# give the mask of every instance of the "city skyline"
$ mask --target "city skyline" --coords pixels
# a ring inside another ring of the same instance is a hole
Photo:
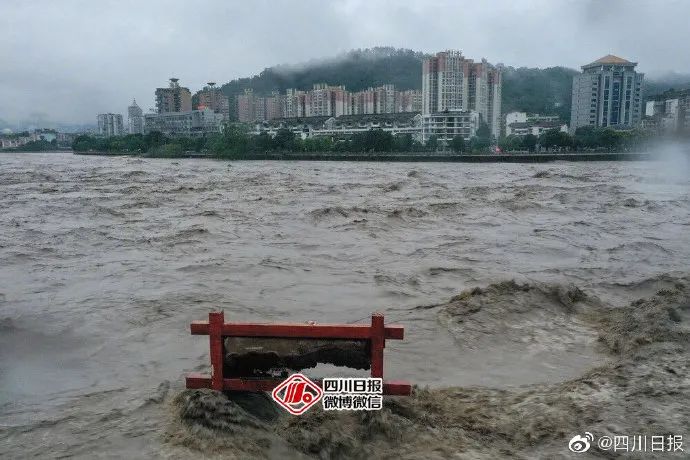
[[[196,92],[210,79],[221,85],[233,79],[258,74],[262,69],[282,63],[305,63],[312,59],[324,59],[353,49],[387,45],[430,53],[443,49],[459,49],[469,56],[511,66],[546,67],[559,65],[577,69],[583,63],[608,53],[625,56],[640,63],[640,70],[651,77],[671,71],[690,73],[690,57],[680,48],[687,39],[683,21],[690,13],[690,3],[670,2],[663,9],[651,1],[624,2],[628,7],[621,8],[621,2],[558,2],[534,1],[513,5],[506,1],[492,2],[491,6],[469,2],[406,2],[394,5],[381,2],[342,1],[324,5],[310,1],[264,5],[207,1],[194,8],[213,11],[213,15],[179,14],[190,7],[185,3],[166,3],[166,9],[156,2],[103,2],[96,5],[80,2],[23,2],[7,0],[0,23],[0,52],[11,65],[0,77],[0,118],[10,122],[31,118],[78,123],[91,121],[93,113],[113,111],[124,113],[129,102],[135,97],[146,113],[154,104],[148,89],[174,74]],[[306,14],[315,16],[297,35],[290,24]],[[625,33],[619,33],[620,22],[626,23]],[[49,20],[59,13],[61,21]],[[265,33],[253,34],[260,26]],[[86,92],[93,97],[80,98]]]

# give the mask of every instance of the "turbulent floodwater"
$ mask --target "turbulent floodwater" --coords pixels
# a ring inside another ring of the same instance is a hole
[[[641,281],[666,273],[687,272],[690,259],[690,177],[687,160],[630,163],[496,164],[447,164],[175,161],[118,157],[85,157],[68,154],[0,154],[0,456],[93,456],[93,452],[132,458],[163,456],[186,458],[188,452],[162,440],[162,428],[171,410],[165,402],[182,389],[184,371],[207,369],[208,342],[189,334],[189,323],[221,307],[229,320],[347,322],[366,321],[372,311],[384,311],[387,320],[406,325],[406,341],[386,346],[386,375],[433,387],[478,385],[494,388],[512,388],[528,384],[561,382],[605,361],[591,340],[539,337],[523,347],[513,339],[482,339],[462,347],[437,317],[434,307],[463,290],[504,280],[573,284],[613,305],[623,305],[647,293]]]

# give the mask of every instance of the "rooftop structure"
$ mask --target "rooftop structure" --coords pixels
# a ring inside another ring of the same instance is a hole
[[[225,120],[229,120],[230,111],[230,107],[228,98],[223,93],[221,89],[216,86],[215,82],[208,82],[206,86],[201,91],[197,93],[198,101],[196,109],[200,109],[209,108],[215,112],[221,114]]]
[[[582,66],[582,73],[573,77],[571,120],[570,128],[573,133],[578,127],[590,126],[628,129],[640,124],[642,116],[643,83],[644,75],[635,71],[637,63],[609,54],[589,64]]]
[[[167,113],[188,112],[192,110],[192,104],[191,93],[188,88],[179,86],[179,79],[175,78],[170,78],[169,87],[165,88],[157,88],[155,92],[157,114]]]

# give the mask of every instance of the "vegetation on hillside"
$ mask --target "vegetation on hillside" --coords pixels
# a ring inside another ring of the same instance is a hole
[[[577,74],[576,70],[563,67],[555,67],[543,69],[535,68],[519,68],[505,67],[503,75],[502,98],[502,113],[508,113],[514,111],[552,115],[558,115],[561,119],[566,120],[570,118],[572,82],[573,76]]]
[[[353,50],[329,59],[314,60],[298,65],[280,65],[264,69],[260,74],[252,77],[236,79],[221,86],[222,91],[230,98],[243,93],[245,89],[252,89],[255,93],[268,95],[273,91],[284,93],[285,89],[293,88],[305,90],[312,88],[314,83],[327,83],[333,85],[345,85],[348,90],[357,91],[371,87],[391,83],[400,89],[421,89],[421,64],[425,54],[407,49],[397,49],[389,47],[375,47],[377,48]]]
[[[32,141],[26,143],[20,146],[7,149],[4,151],[28,152],[32,152],[53,151],[58,149],[57,140],[48,141],[41,139],[40,140]]]
[[[652,79],[645,77],[645,98],[653,98],[654,96],[661,95],[666,92],[669,91],[690,89],[690,75],[688,74],[669,73],[669,74]]]

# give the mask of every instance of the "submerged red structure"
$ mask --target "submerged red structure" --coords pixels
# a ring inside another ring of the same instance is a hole
[[[310,323],[306,324],[274,323],[225,323],[224,312],[211,312],[207,321],[194,321],[191,325],[191,335],[208,335],[210,344],[211,376],[194,372],[186,375],[186,387],[190,389],[209,388],[220,391],[247,391],[260,392],[271,391],[281,383],[284,379],[254,378],[224,378],[224,337],[286,338],[297,339],[339,339],[360,340],[369,342],[371,377],[384,378],[384,350],[386,340],[402,340],[404,336],[404,327],[400,325],[384,325],[384,315],[376,313],[372,314],[371,324],[320,324]],[[397,380],[383,381],[383,393],[387,395],[408,395],[412,392],[410,382]]]

